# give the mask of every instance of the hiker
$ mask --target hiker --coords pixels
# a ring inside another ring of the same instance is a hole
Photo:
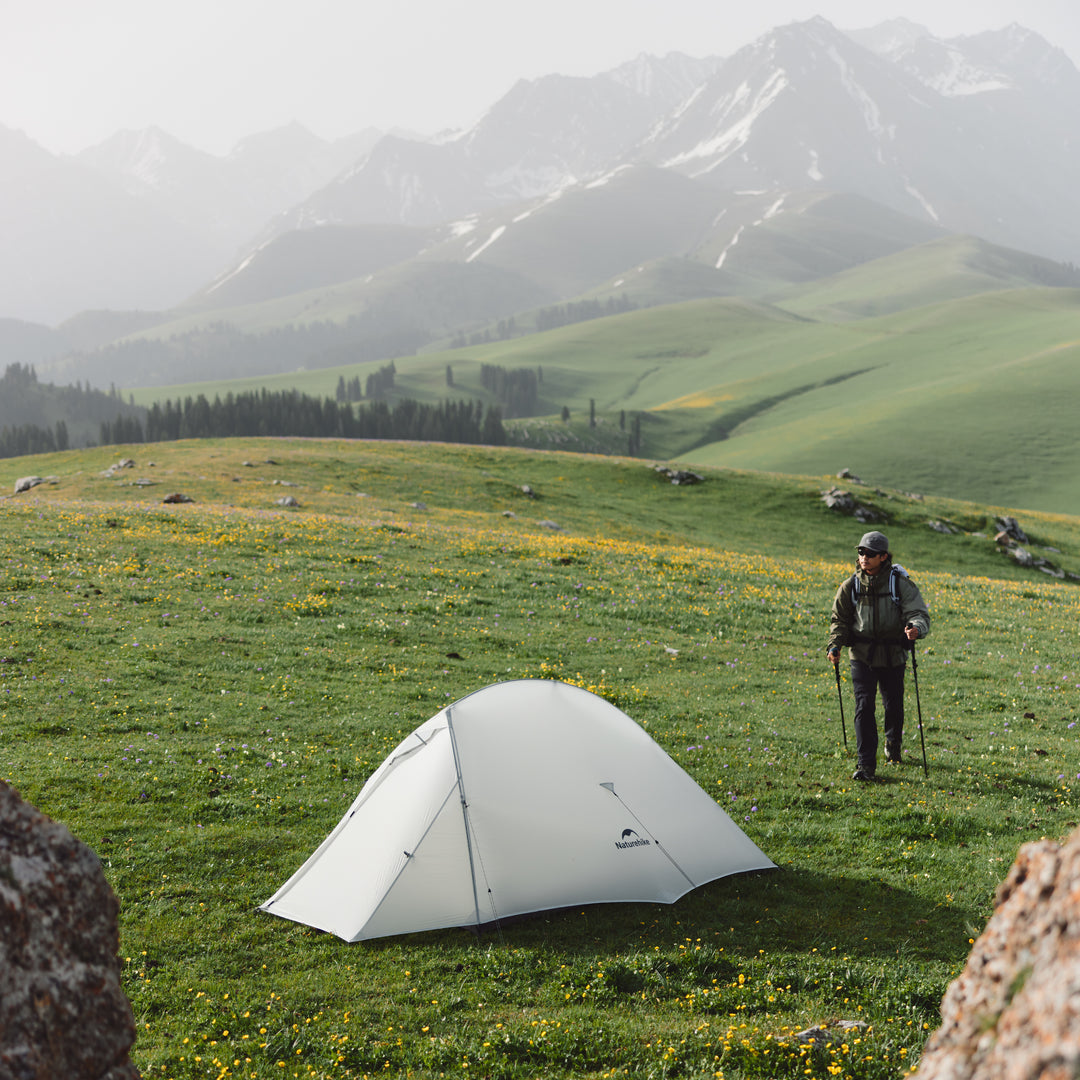
[[[833,601],[827,657],[838,666],[842,646],[848,646],[854,695],[857,766],[852,779],[867,782],[875,778],[878,740],[876,721],[876,696],[880,689],[884,711],[884,728],[887,762],[901,764],[904,715],[904,677],[907,652],[913,648],[914,641],[929,634],[930,622],[928,609],[918,589],[903,568],[892,561],[888,539],[879,531],[865,533],[857,546],[857,572],[841,584]]]

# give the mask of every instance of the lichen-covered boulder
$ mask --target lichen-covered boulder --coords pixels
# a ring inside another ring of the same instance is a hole
[[[916,1074],[922,1080],[1072,1080],[1080,1073],[1080,829],[1063,845],[1046,840],[1025,844],[995,898],[995,912],[975,944],[962,974],[949,986],[942,1004],[942,1026],[929,1039]]]
[[[95,854],[66,828],[27,804],[12,787],[0,781],[0,1077],[16,1080],[132,1080],[139,1075],[128,1055],[136,1037],[132,1008],[120,985],[118,904]]]

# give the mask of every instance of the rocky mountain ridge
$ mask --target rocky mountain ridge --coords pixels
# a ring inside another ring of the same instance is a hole
[[[26,188],[0,181],[0,214],[9,219],[16,242],[0,260],[0,285],[11,317],[54,323],[86,308],[170,308],[209,292],[214,280],[238,280],[268,243],[298,230],[380,225],[440,229],[438,248],[417,258],[447,257],[446,236],[473,234],[458,253],[464,259],[491,258],[507,224],[570,192],[594,189],[627,168],[654,168],[686,176],[715,190],[715,220],[727,217],[734,227],[702,246],[721,270],[748,226],[764,222],[802,192],[855,194],[924,224],[1063,261],[1080,261],[1080,227],[1073,194],[1080,182],[1080,148],[1069,132],[1080,101],[1080,75],[1063,52],[1021,26],[942,42],[905,19],[847,34],[816,18],[778,28],[726,58],[641,57],[591,79],[551,75],[517,84],[468,131],[428,139],[370,131],[331,146],[295,126],[245,140],[224,160],[201,154],[156,131],[121,134],[71,160],[55,158],[16,133],[1,132],[16,174],[32,160],[42,198],[27,199]],[[556,297],[569,298],[583,277],[547,270]],[[476,223],[502,207],[508,219],[483,236]],[[733,210],[749,192],[761,205],[743,222]],[[583,255],[567,252],[568,270]]]

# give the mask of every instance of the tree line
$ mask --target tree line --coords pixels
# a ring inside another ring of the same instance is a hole
[[[7,365],[0,380],[0,458],[59,451],[91,443],[100,420],[121,413],[139,413],[138,407],[123,404],[115,393],[110,395],[87,386],[57,386],[39,383],[36,371],[31,364],[12,363]]]
[[[620,298],[610,297],[605,301],[593,300],[574,301],[540,309],[536,316],[536,331],[541,332],[560,327],[594,319],[624,313],[636,309],[636,305],[623,293]]]
[[[624,293],[619,297],[610,297],[603,301],[597,300],[572,301],[539,309],[535,316],[535,332],[541,332],[594,319],[623,313],[637,309],[637,305]],[[515,318],[511,316],[507,319],[499,319],[493,331],[490,327],[467,335],[463,330],[453,334],[449,348],[458,349],[500,341],[519,336],[521,331]]]
[[[538,412],[539,386],[542,381],[542,369],[521,368],[509,370],[499,365],[483,363],[481,367],[481,385],[493,395],[505,410],[505,415],[509,418],[534,416]]]
[[[396,368],[392,359],[389,364],[368,375],[365,383],[366,395],[369,399],[384,399],[395,387]],[[362,400],[365,395],[361,385],[360,377],[357,375],[348,380],[342,374],[338,381],[334,398],[338,402],[354,402]]]
[[[501,445],[507,443],[500,410],[496,407],[485,408],[482,402],[462,401],[429,404],[406,398],[392,406],[383,400],[360,404],[312,397],[294,390],[275,392],[264,390],[207,399],[205,395],[156,403],[148,409],[144,424],[138,418],[122,417],[101,424],[101,444],[173,441],[177,439],[280,436],[418,440]]]
[[[0,458],[7,458],[60,451],[69,449],[69,437],[66,423],[61,420],[52,428],[44,428],[33,424],[17,425],[4,425],[0,430]]]

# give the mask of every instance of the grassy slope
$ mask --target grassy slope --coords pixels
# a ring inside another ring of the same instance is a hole
[[[720,340],[737,364],[741,350],[769,349],[773,342],[790,338],[806,325],[782,311],[748,301],[731,299],[718,301],[701,301],[578,324],[542,334],[487,345],[395,360],[398,396],[427,400],[446,396],[445,370],[451,364],[455,379],[454,396],[486,396],[479,383],[481,364],[544,368],[543,398],[554,413],[565,403],[578,410],[594,395],[605,408],[647,408],[657,404],[658,393],[641,388],[650,377],[688,394],[699,388],[709,365],[710,352]],[[222,393],[264,384],[271,388],[296,387],[312,394],[332,393],[340,375],[365,374],[378,365],[367,364],[278,376],[261,380],[237,380],[208,385],[147,388],[131,391],[139,404],[193,392]],[[743,366],[752,372],[753,360]]]
[[[872,261],[857,269],[783,293],[781,307],[735,298],[690,301],[484,346],[398,359],[397,395],[431,401],[448,396],[490,400],[478,381],[481,363],[543,368],[541,412],[555,417],[564,405],[579,417],[594,399],[607,428],[603,440],[574,428],[531,422],[529,440],[535,445],[626,449],[625,434],[611,427],[620,412],[649,411],[643,452],[655,457],[795,473],[832,472],[844,465],[885,484],[1029,507],[1080,512],[1080,484],[1075,471],[1075,427],[1067,405],[1076,393],[1075,343],[1080,339],[1080,293],[1073,289],[1012,287],[1054,270],[1049,264],[965,238],[949,237]],[[340,376],[366,378],[370,364],[268,378],[137,391],[139,403],[198,392],[214,393],[268,386],[331,395]],[[456,387],[446,390],[446,365],[452,365]],[[661,275],[674,294],[682,287],[668,275]],[[325,312],[326,295],[307,297]]]
[[[1070,405],[1077,395],[1075,354],[1080,336],[1080,309],[1074,289],[1002,291],[847,324],[807,323],[780,310],[740,300],[699,301],[580,324],[546,334],[481,347],[398,360],[397,394],[431,401],[447,395],[446,366],[452,367],[456,384],[451,396],[490,399],[478,380],[482,363],[543,368],[542,409],[554,415],[565,404],[580,418],[594,397],[615,448],[626,444],[611,426],[620,411],[649,410],[644,452],[653,457],[792,473],[832,473],[844,465],[874,481],[908,489],[1033,508],[1080,511],[1080,485],[1074,468],[1076,440]],[[140,403],[201,391],[212,394],[268,386],[331,395],[341,374],[365,376],[372,367],[361,365],[273,378],[141,391],[134,396]],[[540,446],[565,446],[562,426],[529,424]],[[715,424],[728,426],[727,437],[709,444],[706,432]]]
[[[994,889],[1024,839],[1061,836],[1076,824],[1075,589],[1011,567],[984,536],[943,536],[925,527],[930,515],[982,530],[993,508],[880,494],[895,549],[916,572],[936,619],[919,661],[930,779],[912,762],[872,788],[852,790],[837,719],[835,686],[820,656],[827,605],[862,526],[823,509],[818,479],[714,471],[703,486],[672,487],[640,462],[464,447],[264,440],[111,448],[8,463],[8,482],[25,470],[57,479],[4,505],[0,695],[0,774],[93,846],[121,900],[124,981],[138,1018],[137,1063],[145,1075],[358,1077],[386,1071],[428,1077],[464,1069],[497,1077],[707,1075],[735,1077],[899,1077],[916,1059],[943,992],[989,913]],[[780,866],[778,873],[717,881],[672,906],[635,904],[552,912],[477,939],[454,930],[352,946],[253,911],[321,840],[387,750],[446,702],[498,678],[563,677],[600,692],[639,720]],[[1033,513],[1021,522],[1066,565],[1080,567],[1080,521]],[[872,1027],[807,1055],[787,1039],[790,1031],[844,1017]],[[138,466],[107,479],[103,467],[128,452]],[[163,493],[189,492],[195,504],[164,508]],[[274,506],[283,492],[298,496],[299,511]]]
[[[528,529],[540,518],[553,519],[573,536],[603,535],[628,542],[694,544],[781,558],[790,552],[794,529],[801,557],[847,562],[859,524],[825,509],[820,491],[836,482],[832,475],[796,476],[704,466],[709,483],[677,488],[658,478],[649,460],[443,444],[266,439],[262,440],[202,440],[97,449],[0,461],[0,491],[8,491],[19,476],[34,474],[57,480],[33,491],[111,504],[155,503],[172,491],[188,492],[200,502],[259,512],[292,489],[279,489],[284,478],[299,485],[298,495],[310,512],[342,517],[373,505],[362,494],[392,506],[391,515],[422,500],[436,516],[477,515],[480,522],[499,519],[508,509],[529,518]],[[852,491],[885,521],[897,551],[912,563],[1019,582],[1043,579],[1043,575],[1015,568],[985,537],[995,515],[1015,513],[1004,504],[980,504],[855,485]],[[1059,548],[1055,560],[1080,573],[1080,527],[1072,517],[1029,511],[1021,519],[1036,545]],[[938,518],[958,523],[967,535],[948,536],[926,527]],[[106,476],[108,467],[124,456],[136,460],[136,468]],[[535,501],[520,493],[524,483],[538,492]],[[27,500],[7,498],[6,509]]]
[[[695,461],[789,471],[821,471],[846,465],[883,483],[1032,507],[1072,509],[1080,508],[1080,486],[1075,481],[1076,430],[1067,403],[1077,391],[1077,352],[1080,347],[1080,294],[1070,290],[1035,290],[969,299],[861,323],[860,330],[882,336],[863,350],[849,351],[844,358],[854,366],[874,369],[844,384],[842,390],[826,389],[780,405],[736,430],[734,438],[688,455]]]
[[[1031,286],[1033,264],[1045,261],[996,248],[971,236],[950,235],[810,283],[781,290],[769,297],[784,308],[815,319],[842,320],[871,317],[999,290]]]

